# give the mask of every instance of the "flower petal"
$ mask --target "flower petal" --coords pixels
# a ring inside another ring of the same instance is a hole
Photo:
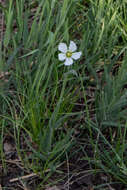
[[[65,60],[64,65],[68,66],[73,64],[73,59],[71,58],[66,58],[66,62]]]
[[[75,60],[79,59],[82,53],[83,52],[76,52],[71,54],[73,55],[71,57]]]
[[[58,50],[62,52],[62,53],[66,53],[67,51],[67,45],[64,43],[60,43],[58,47]]]
[[[77,50],[77,48],[76,44],[72,41],[70,41],[69,50],[69,51],[73,52]]]
[[[66,55],[64,53],[60,53],[58,54],[58,58],[61,62],[62,61],[66,59]]]

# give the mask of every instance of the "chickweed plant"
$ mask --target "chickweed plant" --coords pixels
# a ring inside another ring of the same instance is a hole
[[[95,176],[100,172],[107,176],[108,181],[103,181],[101,184],[95,183],[92,188],[99,189],[106,188],[107,183],[109,185],[117,183],[122,184],[126,187],[127,183],[127,137],[126,133],[127,129],[127,31],[127,5],[126,1],[102,0],[29,0],[6,0],[0,4],[1,18],[0,72],[0,103],[1,107],[0,112],[0,154],[3,167],[6,173],[6,165],[4,148],[4,140],[8,134],[15,139],[16,149],[18,156],[22,161],[25,171],[37,173],[41,180],[38,189],[44,185],[49,183],[57,183],[66,181],[68,174],[62,169],[66,163],[70,164],[76,156],[82,163],[87,161],[88,165],[87,170]],[[70,179],[73,175],[73,170],[77,169],[78,174],[78,167],[72,169],[69,175]],[[55,177],[55,182],[51,179],[53,175],[62,177]],[[80,166],[80,171],[85,172],[85,168]]]

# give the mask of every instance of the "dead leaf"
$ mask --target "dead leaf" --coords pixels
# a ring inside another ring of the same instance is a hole
[[[0,72],[0,79],[5,77],[6,76],[10,75],[10,73],[8,72]]]
[[[4,151],[6,155],[7,155],[14,151],[15,148],[14,147],[11,143],[5,142],[4,145]]]
[[[88,190],[94,190],[93,187],[89,187],[91,188]]]
[[[2,187],[0,183],[0,190],[2,190]]]

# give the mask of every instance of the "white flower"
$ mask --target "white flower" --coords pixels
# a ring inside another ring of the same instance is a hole
[[[60,43],[58,47],[58,50],[62,52],[58,54],[58,58],[60,61],[64,61],[65,59],[64,65],[68,66],[73,64],[73,59],[76,60],[78,60],[80,57],[82,53],[83,52],[74,52],[78,49],[77,48],[76,44],[72,41],[70,41],[70,44],[68,49],[67,46],[65,43]]]

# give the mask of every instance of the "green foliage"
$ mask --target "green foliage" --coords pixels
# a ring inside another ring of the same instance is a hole
[[[126,23],[127,19],[126,4],[124,1],[102,0],[79,1],[75,0],[65,0],[61,1],[55,0],[38,0],[34,1],[18,0],[14,2],[10,0],[3,6],[1,3],[0,8],[3,12],[5,25],[6,26],[2,41],[0,61],[0,69],[4,72],[8,71],[10,75],[2,77],[0,84],[0,103],[1,107],[0,112],[0,126],[1,138],[0,151],[3,164],[4,164],[3,141],[4,135],[8,131],[13,132],[17,147],[17,151],[24,163],[25,167],[30,168],[35,172],[38,172],[44,180],[43,183],[54,173],[62,162],[66,160],[66,153],[69,152],[76,143],[75,131],[80,130],[80,140],[85,139],[92,148],[93,158],[85,155],[82,159],[88,160],[92,167],[96,170],[100,168],[106,173],[111,175],[113,181],[121,182],[127,185],[127,181],[126,177],[127,173],[126,150],[127,142],[126,134],[127,96],[126,90],[127,74],[127,60],[126,51],[127,28]],[[74,40],[82,54],[81,60],[77,61],[70,67],[66,67],[61,64],[58,59],[58,44],[61,42],[69,43],[70,40]],[[26,149],[21,147],[21,137],[23,137]],[[81,149],[79,142],[79,150],[87,154],[87,150]],[[33,153],[28,156],[27,153],[28,149]],[[93,88],[94,92],[89,91]],[[91,98],[90,93],[94,94]],[[47,175],[47,170],[50,171]]]

